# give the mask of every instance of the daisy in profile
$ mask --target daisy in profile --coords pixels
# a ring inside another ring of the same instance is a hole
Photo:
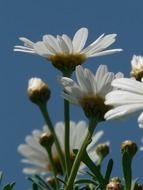
[[[113,106],[114,108],[108,111],[105,115],[105,119],[110,120],[108,119],[113,119],[123,117],[131,114],[140,110],[143,110],[143,83],[142,81],[140,82],[136,80],[132,79],[124,78],[119,78],[121,79],[116,79],[112,82],[112,86],[121,90],[114,90],[107,94],[106,97],[105,104],[108,105]],[[138,118],[139,125],[142,129],[143,125],[143,111]]]
[[[108,69],[106,65],[100,65],[97,70],[95,74],[95,75],[89,70],[85,68],[85,69],[81,66],[77,66],[75,72],[76,70],[76,74],[77,82],[69,78],[65,77],[61,77],[59,80],[60,82],[63,86],[65,90],[64,94],[63,92],[63,97],[70,102],[74,104],[78,105],[82,107],[84,111],[86,116],[89,117],[96,116],[96,114],[100,115],[99,121],[105,120],[104,119],[104,115],[107,111],[111,109],[111,106],[106,105],[104,104],[105,96],[105,95],[111,91],[112,91],[113,87],[111,85],[112,80],[119,77],[123,77],[123,74],[121,73],[114,75],[114,73],[108,71]]]
[[[85,46],[88,36],[88,29],[86,28],[80,28],[75,34],[72,40],[67,34],[66,36],[66,34],[54,36],[49,34],[43,36],[42,41],[39,41],[35,43],[30,40],[26,38],[22,37],[18,38],[24,43],[24,46],[15,46],[14,51],[26,52],[27,53],[37,54],[47,59],[52,62],[52,63],[55,67],[63,72],[72,71],[74,70],[77,65],[81,65],[87,58],[94,57],[111,54],[118,52],[123,50],[121,49],[112,49],[106,50],[109,46],[115,42],[117,34],[111,34],[105,35],[103,34],[96,39],[96,40],[86,47]]]
[[[18,147],[18,151],[23,157],[22,162],[29,165],[22,170],[26,174],[45,174],[43,173],[50,174],[52,171],[52,167],[50,163],[47,151],[41,146],[39,142],[40,137],[44,132],[49,133],[47,126],[44,126],[42,130],[34,130],[31,135],[26,136],[25,143],[26,144],[20,144]],[[73,153],[73,149],[79,149],[84,139],[88,127],[85,121],[80,121],[77,123],[70,121],[70,145],[71,161],[73,162],[74,158]],[[100,131],[93,135],[92,140],[92,141],[88,147],[87,146],[87,151],[92,160],[95,162],[99,159],[95,151],[95,148],[96,144],[99,140],[103,134],[103,131]],[[65,127],[63,122],[57,122],[55,126],[55,131],[59,140],[62,149],[64,154],[64,131]],[[55,145],[53,145],[52,148],[52,155],[58,174],[62,174],[62,170],[59,157],[58,156]],[[82,164],[81,165],[80,169],[84,169],[86,165]]]

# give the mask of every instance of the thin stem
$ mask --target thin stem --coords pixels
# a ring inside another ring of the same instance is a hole
[[[43,105],[39,105],[39,107],[43,116],[50,131],[54,137],[55,143],[57,150],[57,151],[59,155],[60,162],[64,173],[65,169],[65,166],[64,157],[59,141],[55,132],[54,129],[53,125],[50,118],[49,114],[47,110],[46,104],[41,104]]]
[[[70,158],[70,118],[69,107],[69,103],[68,101],[64,99],[64,110],[65,126],[65,161],[66,165],[67,177],[69,177],[71,165]]]
[[[75,178],[77,174],[77,172],[79,168],[81,160],[81,158],[89,143],[91,139],[93,132],[95,128],[96,123],[97,125],[98,119],[96,118],[91,118],[89,124],[89,126],[88,131],[84,140],[80,149],[77,154],[71,170],[70,176],[69,176],[67,184],[65,188],[65,190],[71,190],[73,189],[73,185]]]
[[[64,99],[64,113],[65,129],[65,137],[64,141],[65,149],[65,158],[66,170],[67,178],[69,177],[71,168],[70,152],[70,105],[68,101]],[[69,73],[63,73],[63,76],[66,77],[70,78],[71,76],[71,74]]]
[[[51,149],[49,150],[50,149],[45,149],[47,150],[50,163],[51,163],[52,169],[54,176],[56,184],[56,189],[58,190],[59,188],[59,183],[56,177],[57,173],[57,169],[56,169],[52,155]]]

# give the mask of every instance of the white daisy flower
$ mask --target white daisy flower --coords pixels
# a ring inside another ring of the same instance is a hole
[[[21,155],[25,157],[22,161],[24,163],[32,165],[24,168],[23,171],[26,174],[36,174],[45,173],[50,174],[52,167],[49,160],[47,151],[40,145],[39,141],[40,135],[46,132],[48,133],[49,131],[46,125],[45,127],[44,125],[43,130],[33,130],[32,135],[26,136],[25,142],[27,143],[23,144],[18,145],[18,151]],[[70,145],[71,161],[73,161],[73,149],[79,149],[84,139],[87,132],[88,127],[85,121],[80,121],[77,123],[70,121]],[[100,131],[93,135],[91,144],[87,147],[87,151],[92,160],[95,162],[98,160],[98,156],[95,152],[95,148],[96,144],[99,140],[103,134],[103,131]],[[61,147],[64,153],[64,131],[65,127],[63,122],[57,122],[55,126],[55,131],[59,140]],[[59,158],[55,145],[52,146],[52,151],[53,159],[54,161],[59,174],[62,172]],[[84,169],[86,165],[82,164],[81,163],[80,169]]]
[[[131,71],[131,76],[135,78],[137,80],[141,81],[141,79],[143,76],[143,56],[139,56],[133,55],[133,57],[131,61],[132,70]]]
[[[105,119],[113,119],[123,117],[131,114],[135,112],[143,109],[143,83],[132,79],[124,78],[120,78],[122,79],[116,79],[112,82],[112,86],[117,88],[121,90],[114,90],[106,95],[106,97],[105,104],[113,106],[114,108],[108,111],[105,115]],[[139,127],[143,127],[143,114],[142,112],[138,119],[139,125]]]
[[[100,120],[104,120],[104,115],[111,107],[104,104],[105,95],[112,90],[112,88],[111,83],[113,79],[117,77],[117,78],[122,77],[121,73],[116,74],[118,75],[114,75],[114,73],[110,72],[108,72],[108,69],[106,65],[100,65],[97,70],[95,76],[90,70],[86,69],[82,69],[84,68],[81,66],[77,66],[76,69],[76,73],[77,83],[71,79],[66,77],[62,77],[59,79],[60,83],[64,86],[66,93],[63,93],[63,97],[67,100],[74,104],[80,105],[83,109],[88,118],[89,117],[98,114],[100,114]]]
[[[67,69],[74,70],[76,66],[82,64],[87,58],[94,57],[111,54],[118,52],[123,50],[121,49],[116,49],[104,50],[108,47],[115,42],[117,34],[111,34],[105,35],[103,34],[100,36],[92,43],[85,48],[84,47],[88,37],[88,29],[86,28],[80,28],[75,34],[72,40],[68,35],[64,34],[60,36],[58,34],[57,37],[48,34],[43,36],[43,37],[42,41],[39,41],[35,43],[26,38],[20,37],[22,38],[18,38],[23,42],[24,42],[24,46],[15,46],[14,51],[17,51],[29,53],[34,53],[39,55],[47,59],[52,62],[54,66],[60,70]]]

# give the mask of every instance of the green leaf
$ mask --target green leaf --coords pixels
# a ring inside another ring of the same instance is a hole
[[[35,175],[33,176],[28,178],[31,182],[32,180],[32,183],[37,185],[39,189],[46,190],[52,190],[51,186],[46,183],[44,179],[41,179],[43,178],[37,175]]]
[[[0,171],[0,186],[3,178],[3,176],[4,176],[2,171]]]
[[[10,183],[4,186],[3,189],[4,190],[12,190],[15,185],[15,182],[11,183]]]
[[[131,186],[131,190],[134,190],[136,184],[139,180],[139,178],[137,178],[133,180]]]
[[[108,163],[105,175],[105,180],[107,185],[109,181],[110,180],[110,176],[113,168],[113,160],[111,158]]]
[[[32,188],[34,190],[39,190],[38,186],[36,185],[38,184],[33,183]]]
[[[82,179],[75,181],[75,184],[87,183],[96,185],[98,184],[94,181],[89,179]]]
[[[87,166],[95,176],[98,181],[100,184],[101,189],[105,189],[106,182],[105,181],[103,177],[98,168],[88,155],[87,152],[84,152],[82,158],[81,159]],[[74,154],[77,154],[78,150],[74,150],[76,149],[73,150]]]

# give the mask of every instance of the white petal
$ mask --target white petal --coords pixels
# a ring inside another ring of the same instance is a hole
[[[13,47],[15,48],[13,49],[20,49],[25,50],[34,51],[34,49],[32,48],[27,47],[18,45]]]
[[[30,167],[32,168],[25,168],[21,171],[23,171],[23,173],[33,175],[33,174],[37,174],[43,172],[43,169],[39,168],[35,167],[37,168],[34,167]]]
[[[14,51],[19,52],[31,53],[35,53],[35,51],[31,50],[21,49],[15,48]]]
[[[34,44],[34,48],[35,52],[41,56],[45,57],[46,58],[47,58],[52,55],[55,55],[51,52],[50,52],[44,44],[45,43],[38,41],[40,42],[38,42]]]
[[[80,86],[82,91],[86,93],[91,92],[91,87],[89,83],[87,73],[86,75],[86,70],[81,67],[83,66],[78,65],[80,66],[77,66],[75,71],[76,73],[76,77],[78,82]]]
[[[24,42],[24,45],[29,48],[32,48],[33,50],[34,43],[35,42],[33,42],[27,38],[23,37],[18,38],[23,42]]]
[[[65,77],[58,77],[58,82],[64,86],[64,87],[69,86],[74,86],[76,84],[72,79]]]
[[[75,104],[79,104],[77,98],[74,97],[65,93],[62,93],[63,98],[67,100],[71,103]]]
[[[130,105],[123,105],[110,110],[106,113],[104,117],[106,120],[119,118],[122,117],[126,116],[130,114],[140,110],[143,109],[143,105],[137,104],[134,104]]]
[[[111,92],[106,95],[106,99],[105,104],[110,105],[116,106],[120,105],[129,104],[139,104],[139,103],[143,105],[143,96],[138,94],[133,94],[135,93],[119,90],[115,90]]]
[[[96,44],[97,44],[101,41],[103,36],[105,35],[103,34],[101,35],[92,43],[87,47],[81,51],[81,53],[85,53],[85,55],[88,51],[89,53],[91,49],[92,50],[95,45]]]
[[[88,145],[87,150],[88,151],[89,151],[94,148],[95,150],[95,145],[99,140],[104,133],[103,131],[99,131],[95,133],[92,138],[92,142]]]
[[[98,88],[98,92],[97,93],[103,97],[109,92],[112,90],[111,83],[114,78],[114,74],[110,72],[109,72],[104,75],[103,76],[100,82],[100,84],[97,80]]]
[[[82,28],[78,30],[75,34],[72,42],[73,44],[73,48],[74,52],[78,52],[77,53],[81,51],[81,50],[84,46],[87,40],[88,34],[88,29],[86,28]]]
[[[143,83],[140,82],[132,79],[124,78],[119,78],[121,79],[117,79],[113,80],[112,85],[114,87],[128,91],[139,94],[143,95]]]
[[[115,74],[115,78],[123,78],[124,76],[125,75],[121,72],[119,72]]]
[[[91,53],[93,54],[87,53],[86,56],[89,57],[95,57],[99,56],[108,55],[122,51],[122,49],[113,49],[109,50],[103,51],[97,53],[95,52]]]
[[[77,126],[76,133],[75,147],[73,148],[78,149],[80,148],[82,143],[85,138],[88,128],[86,125],[87,124],[83,121],[79,121],[81,122],[78,122],[76,128]]]
[[[62,52],[67,53],[69,53],[69,49],[67,45],[64,40],[63,40],[61,36],[57,36],[58,41],[60,46],[62,50]]]
[[[60,46],[59,45],[58,41],[54,36],[50,35],[44,35],[43,37],[43,41],[45,45],[48,49],[49,51],[55,54],[57,53],[61,53],[62,51]]]
[[[69,51],[69,53],[72,53],[73,51],[73,45],[71,40],[67,35],[63,34],[62,37],[68,47]]]
[[[87,77],[86,77],[88,85],[88,92],[91,93],[96,94],[97,90],[97,85],[95,79],[94,81],[94,76],[90,70],[86,69],[85,68],[85,73]]]
[[[110,34],[105,36],[100,40],[100,43],[99,41],[97,45],[95,42],[93,48],[88,52],[91,54],[94,52],[100,52],[104,49],[105,49],[113,43],[115,42],[115,37],[118,35],[114,34]]]
[[[138,119],[139,127],[142,128],[143,128],[143,112],[139,115]]]

